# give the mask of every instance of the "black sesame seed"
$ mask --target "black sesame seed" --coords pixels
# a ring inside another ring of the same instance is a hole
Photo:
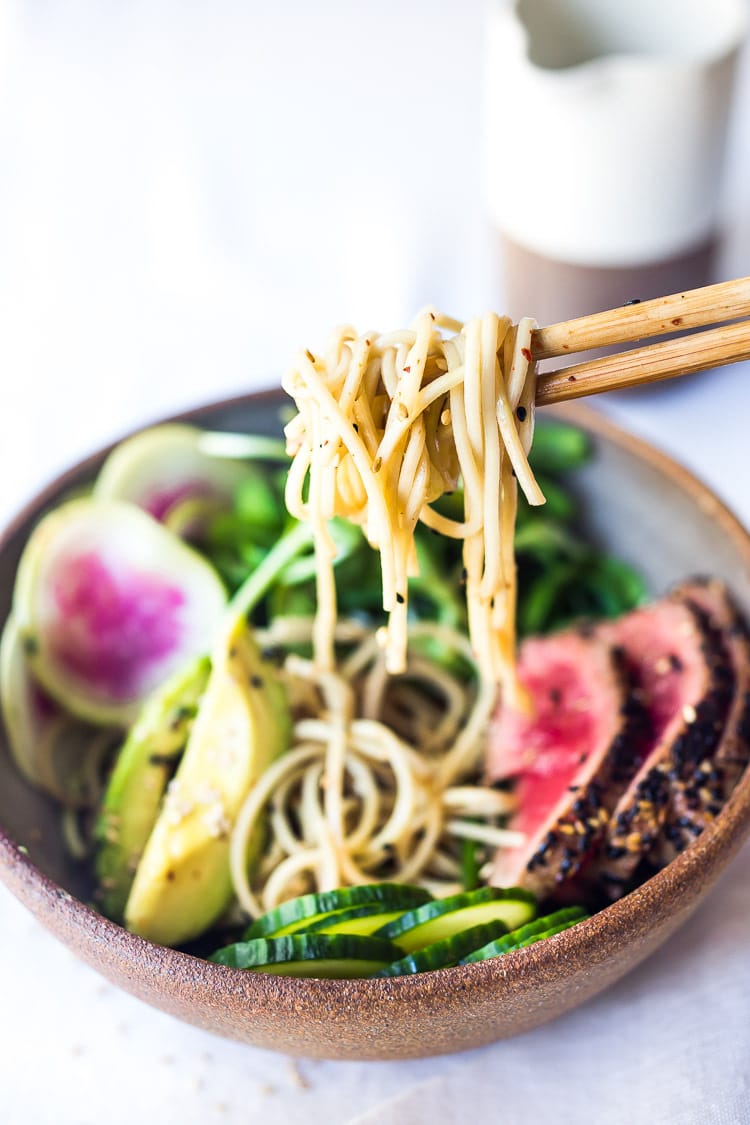
[[[148,761],[151,766],[158,766],[171,767],[178,761],[181,751],[173,754],[164,754],[156,753],[149,755]]]

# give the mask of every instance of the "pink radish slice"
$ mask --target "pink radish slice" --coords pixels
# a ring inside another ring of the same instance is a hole
[[[193,498],[227,502],[236,486],[246,473],[246,464],[240,460],[209,456],[201,450],[202,431],[189,425],[167,424],[145,430],[120,443],[107,458],[95,483],[94,494],[99,499],[126,500],[142,508],[162,523],[177,504]]]
[[[50,695],[73,713],[94,722],[128,724],[147,695],[186,660],[209,649],[226,604],[225,591],[213,568],[148,514],[130,504],[93,498],[69,501],[46,516],[31,535],[20,564],[14,599],[14,613],[24,638],[32,671]]]
[[[116,701],[127,700],[142,693],[144,683],[152,678],[154,665],[158,666],[180,645],[180,613],[187,599],[181,587],[156,575],[128,568],[116,560],[90,551],[79,554],[74,552],[60,559],[52,590],[57,615],[49,633],[51,650],[56,660],[73,675],[87,681],[94,691]]]

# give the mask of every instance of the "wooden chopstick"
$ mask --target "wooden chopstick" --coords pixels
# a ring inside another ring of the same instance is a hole
[[[750,276],[643,302],[638,302],[534,330],[531,342],[532,357],[539,360],[610,346],[750,316]]]
[[[750,358],[750,277],[746,277],[649,301],[629,305],[535,330],[532,334],[531,355],[538,360],[617,345],[666,334],[683,333],[672,338],[539,374],[537,381],[536,403],[544,405],[593,394],[645,384],[728,364]],[[688,331],[707,325],[717,325],[702,332]]]
[[[537,377],[536,404],[542,406],[598,393],[641,385],[728,364],[750,358],[750,319],[653,344],[541,374]]]

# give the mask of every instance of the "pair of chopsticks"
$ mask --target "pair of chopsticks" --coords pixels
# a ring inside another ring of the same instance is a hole
[[[675,333],[674,338],[619,352],[539,374],[537,380],[536,404],[545,405],[603,392],[641,385],[728,364],[750,358],[750,276],[731,281],[613,309],[534,330],[531,341],[531,356],[538,361]],[[700,332],[687,332],[707,325],[717,325]]]

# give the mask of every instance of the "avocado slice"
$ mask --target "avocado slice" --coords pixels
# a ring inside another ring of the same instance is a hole
[[[139,864],[125,910],[125,926],[145,938],[164,945],[180,945],[200,935],[222,916],[233,896],[229,862],[229,834],[243,803],[262,772],[287,747],[292,724],[285,694],[273,665],[264,662],[243,617],[223,633],[212,658],[212,670],[186,749]],[[256,837],[255,850],[262,841]]]
[[[210,660],[205,656],[194,660],[177,672],[147,700],[119,752],[103,798],[101,811],[94,828],[96,847],[95,869],[98,881],[97,900],[103,912],[117,921],[121,920],[135,872],[158,815],[166,787],[174,773],[186,744],[209,676]]]

